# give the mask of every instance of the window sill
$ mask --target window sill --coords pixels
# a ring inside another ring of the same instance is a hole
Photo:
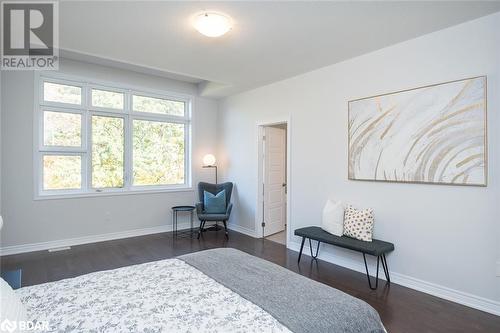
[[[98,197],[119,196],[134,195],[157,194],[166,193],[189,192],[194,192],[194,189],[191,187],[186,187],[184,188],[158,189],[151,189],[129,190],[112,191],[94,192],[67,193],[41,194],[35,194],[34,199],[35,201],[52,200],[68,199],[83,198]]]

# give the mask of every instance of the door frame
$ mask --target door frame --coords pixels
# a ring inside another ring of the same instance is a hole
[[[287,185],[286,206],[286,247],[290,244],[292,226],[291,205],[291,191],[292,187],[291,176],[291,119],[290,115],[286,115],[259,122],[256,124],[257,128],[257,136],[256,140],[257,146],[257,190],[255,222],[255,234],[257,238],[264,238],[262,227],[263,213],[263,182],[264,178],[263,171],[263,164],[264,160],[263,149],[263,143],[264,127],[278,125],[286,124],[286,181]]]

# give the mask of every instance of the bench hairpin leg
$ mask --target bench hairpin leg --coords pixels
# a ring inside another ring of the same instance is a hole
[[[366,258],[365,253],[363,253],[363,256],[366,272],[369,286],[371,290],[376,290],[378,287],[378,282],[379,268],[380,256],[377,256],[377,267],[376,272],[375,287],[372,287],[371,279],[369,273]]]
[[[309,237],[309,242],[311,255],[312,259],[317,259],[318,254],[320,245],[320,241],[317,241],[317,244],[316,255],[313,255],[312,243],[310,238]]]
[[[387,283],[390,283],[390,277],[387,262],[385,255],[386,254],[382,254],[381,259],[383,268]]]
[[[301,243],[301,245],[298,258],[298,263],[300,263],[300,261],[304,245],[305,241],[305,238],[307,237],[303,237]]]

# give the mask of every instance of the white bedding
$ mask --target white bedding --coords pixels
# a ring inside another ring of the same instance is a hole
[[[291,332],[265,311],[181,260],[173,259],[160,261],[89,274],[70,279],[22,288],[16,291],[27,308],[29,320],[48,321],[50,332]]]

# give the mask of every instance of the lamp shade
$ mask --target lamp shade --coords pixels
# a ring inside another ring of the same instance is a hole
[[[203,165],[206,166],[214,166],[216,162],[216,160],[215,156],[211,154],[208,154],[203,157]]]

